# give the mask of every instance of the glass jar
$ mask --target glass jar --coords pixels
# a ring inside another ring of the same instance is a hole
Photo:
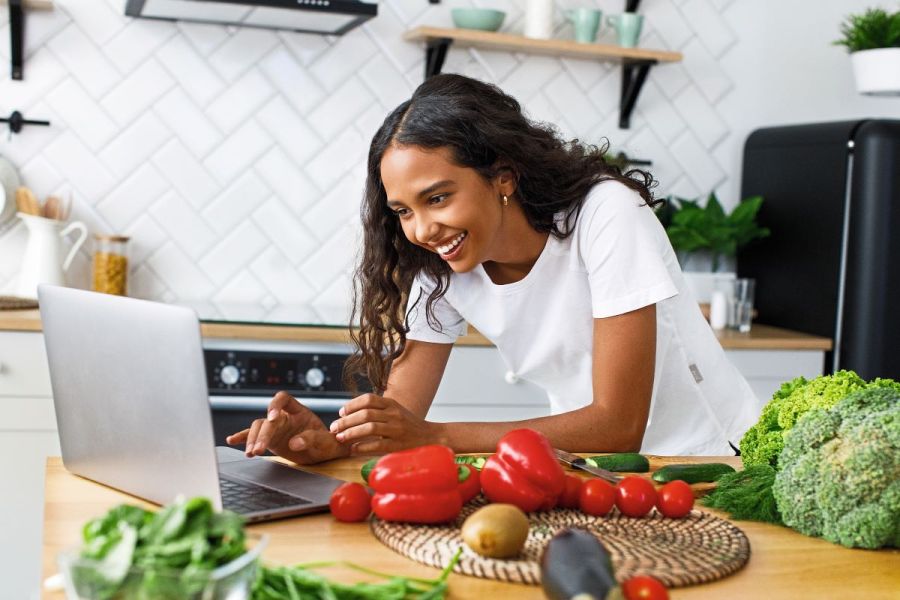
[[[125,236],[94,234],[93,268],[93,280],[92,289],[99,292],[117,295],[126,295],[127,285],[128,263],[127,244],[130,238]]]

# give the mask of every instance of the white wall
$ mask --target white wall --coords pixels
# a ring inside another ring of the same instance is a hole
[[[524,0],[447,0],[435,6],[423,0],[385,0],[376,19],[342,38],[125,19],[121,0],[57,0],[55,12],[28,14],[25,82],[0,79],[0,115],[19,109],[28,117],[51,119],[52,128],[29,127],[10,140],[0,135],[0,152],[19,166],[26,183],[42,196],[70,189],[75,197],[75,215],[94,231],[132,235],[131,295],[169,301],[195,299],[249,303],[270,311],[287,304],[345,305],[358,230],[357,213],[368,142],[386,112],[409,95],[422,78],[424,54],[420,45],[401,41],[403,31],[419,24],[450,25],[449,8],[472,4],[506,9],[505,31],[522,31]],[[849,61],[842,48],[830,45],[845,14],[867,8],[869,0],[830,0],[814,3],[736,0],[644,0],[640,10],[647,16],[642,46],[683,51],[684,62],[653,68],[628,130],[617,129],[620,70],[612,63],[452,48],[444,68],[495,82],[520,99],[532,117],[556,123],[564,134],[595,143],[608,136],[614,149],[653,160],[659,195],[699,196],[716,187],[726,206],[738,201],[742,143],[751,130],[765,125],[880,116],[900,118],[900,100],[863,98],[854,93]],[[26,234],[16,221],[0,229],[0,293],[10,292],[15,282]],[[622,0],[558,0],[558,37],[572,36],[561,10],[592,3],[609,14],[623,10]],[[89,285],[90,253],[85,247],[69,272],[70,285]],[[0,11],[0,39],[9,39],[6,11]],[[0,61],[8,62],[9,45],[0,43]],[[599,41],[612,42],[611,31],[604,30]]]

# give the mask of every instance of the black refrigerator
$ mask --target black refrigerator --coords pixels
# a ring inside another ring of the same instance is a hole
[[[834,349],[826,355],[825,373],[852,368],[863,378],[886,377],[900,379],[900,120],[875,119],[766,128],[754,131],[747,139],[744,149],[741,198],[760,194],[765,198],[757,220],[771,229],[771,236],[747,245],[738,255],[738,276],[757,278],[756,303],[758,322],[828,337],[834,340]]]

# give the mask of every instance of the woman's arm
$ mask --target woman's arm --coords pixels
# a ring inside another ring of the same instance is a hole
[[[450,351],[450,345],[415,342],[405,363],[395,364],[396,378],[393,368],[385,397],[366,395],[350,401],[333,427],[341,443],[356,443],[354,453],[381,453],[428,443],[444,443],[458,452],[493,452],[500,437],[508,431],[523,427],[533,428],[545,434],[554,446],[577,452],[592,451],[633,451],[640,448],[648,416],[654,376],[656,336],[656,307],[651,305],[622,315],[594,320],[592,377],[593,383],[593,402],[588,406],[563,414],[521,421],[488,423],[432,423],[423,420],[438,385]]]

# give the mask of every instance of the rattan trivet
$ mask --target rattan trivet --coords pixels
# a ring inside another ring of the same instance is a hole
[[[475,553],[462,542],[460,528],[466,517],[485,504],[483,497],[478,497],[464,507],[456,522],[448,525],[432,526],[385,522],[374,518],[369,524],[376,538],[393,550],[418,562],[439,568],[446,566],[458,548],[463,546],[463,554],[453,571],[468,575],[508,582],[538,585],[540,581],[540,557],[545,546],[556,531],[568,527],[580,527],[594,532],[610,553],[619,582],[638,574],[651,575],[669,587],[677,587],[713,581],[734,573],[746,564],[750,555],[750,544],[745,534],[731,523],[707,513],[696,510],[683,519],[666,519],[655,511],[645,518],[632,518],[621,516],[614,510],[610,516],[600,518],[587,515],[575,510],[561,509],[528,515],[531,526],[526,544],[518,560],[505,560],[485,558]]]
[[[37,300],[12,296],[0,296],[0,310],[21,310],[38,308],[38,304]]]

